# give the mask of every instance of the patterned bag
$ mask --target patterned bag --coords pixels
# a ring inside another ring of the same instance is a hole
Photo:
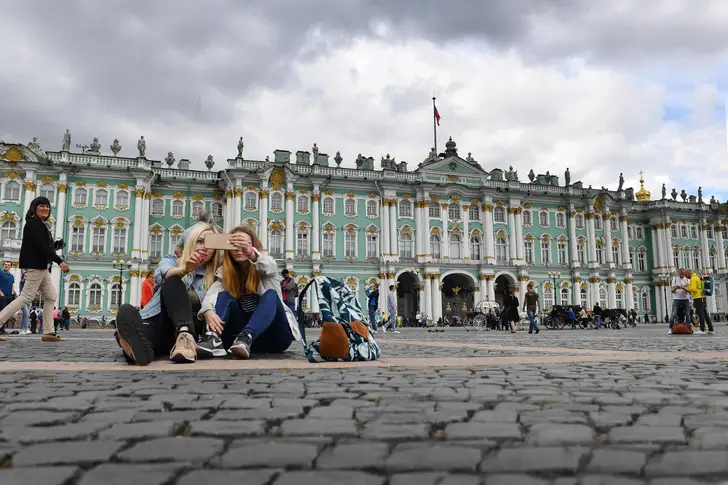
[[[367,325],[362,322],[362,310],[354,292],[347,286],[340,281],[326,277],[320,276],[313,279],[299,294],[297,315],[306,357],[310,362],[315,362],[314,351],[325,361],[368,361],[375,360],[380,357],[381,351]],[[323,325],[320,339],[309,344],[306,340],[305,333],[305,322],[302,301],[310,287],[309,301],[312,313],[319,313]]]

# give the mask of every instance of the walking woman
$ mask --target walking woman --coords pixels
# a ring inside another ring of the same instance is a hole
[[[204,240],[206,234],[218,231],[211,225],[198,223],[182,235],[183,248],[179,258],[174,254],[168,254],[157,265],[154,278],[155,284],[152,298],[141,311],[129,304],[120,305],[116,318],[117,332],[117,339],[129,364],[148,365],[158,355],[168,354],[171,361],[178,363],[191,363],[196,361],[196,336],[202,329],[201,322],[196,323],[192,305],[198,306],[206,292],[215,281],[215,275],[219,266],[220,256],[218,251],[205,249]]]
[[[237,249],[226,251],[223,260],[222,271],[218,273],[220,277],[210,288],[204,298],[199,316],[205,320],[208,334],[198,346],[198,353],[207,357],[224,356],[228,351],[238,358],[247,359],[253,353],[281,353],[288,349],[292,342],[301,338],[296,319],[290,308],[283,303],[280,284],[281,280],[275,259],[261,253],[261,243],[254,231],[244,226],[239,226],[232,230],[229,241]]]
[[[508,328],[512,334],[516,332],[516,322],[520,322],[519,307],[519,301],[512,290],[507,290],[504,298],[504,302],[503,323],[508,325]]]
[[[28,211],[25,216],[25,223],[19,260],[19,267],[25,271],[25,283],[19,296],[0,312],[0,327],[26,305],[30,304],[39,291],[42,297],[44,313],[51,316],[56,302],[57,295],[51,279],[50,271],[53,263],[57,263],[64,272],[69,272],[69,267],[55,252],[53,239],[49,230],[45,223],[50,216],[51,206],[49,199],[45,197],[37,197],[31,203]],[[43,342],[59,342],[64,340],[56,334],[52,325],[45,325],[42,337]],[[58,221],[59,225],[64,222]]]

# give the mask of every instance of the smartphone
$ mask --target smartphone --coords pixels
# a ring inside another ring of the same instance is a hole
[[[228,241],[230,236],[227,234],[207,233],[205,237],[204,243],[205,249],[222,250],[233,250],[238,249],[233,245]]]

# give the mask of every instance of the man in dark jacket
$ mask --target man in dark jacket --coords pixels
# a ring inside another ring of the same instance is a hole
[[[283,279],[281,282],[281,288],[282,298],[284,302],[295,314],[296,304],[296,299],[298,295],[298,287],[294,280],[290,277],[290,273],[286,268],[281,272]]]
[[[375,333],[377,329],[376,313],[379,305],[379,292],[377,283],[373,283],[365,290],[365,294],[368,300],[368,310],[370,326]]]

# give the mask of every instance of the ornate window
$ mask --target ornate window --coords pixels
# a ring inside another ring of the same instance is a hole
[[[334,198],[329,196],[330,197],[325,197],[323,200],[322,207],[322,211],[324,215],[331,216],[335,214],[335,200]]]
[[[543,293],[543,297],[544,304],[543,308],[549,312],[554,305],[554,295],[553,288],[550,286],[544,288]]]
[[[560,305],[565,306],[570,304],[569,294],[569,290],[566,288],[561,288],[560,293]]]
[[[270,234],[270,251],[271,257],[279,259],[283,257],[284,253],[283,234],[281,230],[277,229],[273,229]]]
[[[694,248],[692,254],[693,252],[693,264],[692,266],[694,270],[698,271],[702,266],[701,256],[700,252],[700,248]]]
[[[76,206],[87,206],[87,189],[78,187],[74,190],[74,194],[73,205]]]
[[[152,228],[152,231],[149,236],[149,257],[151,258],[158,259],[162,257],[163,247],[163,233],[161,228]]]
[[[706,237],[709,239],[713,239],[714,237],[713,226],[708,226],[706,232]]]
[[[480,237],[476,236],[472,236],[470,239],[470,252],[472,260],[478,260],[482,259],[482,245]]]
[[[547,210],[543,210],[539,212],[539,225],[542,227],[549,227],[549,214]]]
[[[462,245],[461,247],[462,242],[459,234],[451,234],[450,239],[449,249],[450,253],[450,259],[462,259]]]
[[[627,230],[628,237],[629,239],[633,239],[634,237],[634,232],[633,227],[632,225],[628,225]]]
[[[378,215],[378,204],[376,200],[371,199],[367,201],[366,206],[366,216],[370,218],[376,218]]]
[[[12,221],[7,221],[2,223],[2,227],[0,233],[0,241],[3,241],[11,239],[16,239],[17,231],[17,224]]]
[[[584,217],[582,213],[577,213],[575,216],[575,225],[577,229],[584,229]]]
[[[688,229],[687,225],[683,224],[680,228],[680,234],[682,239],[688,239]]]
[[[110,304],[112,308],[118,308],[121,303],[121,286],[119,282],[115,282],[110,285]]]
[[[717,270],[718,268],[716,257],[716,251],[714,247],[709,248],[709,265],[711,270]]]
[[[473,204],[469,206],[468,216],[471,221],[480,221],[480,208],[478,204]]]
[[[156,198],[152,200],[151,207],[151,215],[159,217],[164,215],[164,200],[160,198]]]
[[[214,219],[222,219],[223,217],[223,206],[221,202],[217,201],[216,201],[212,203],[211,207],[212,211],[212,215]]]
[[[178,199],[174,199],[171,204],[171,214],[173,218],[179,219],[184,217],[184,202]]]
[[[596,244],[596,262],[601,265],[605,264],[604,263],[604,251],[603,242],[597,239]]]
[[[357,210],[356,204],[356,200],[353,198],[347,198],[344,202],[344,212],[346,216],[352,217],[356,216],[356,208]]]
[[[191,207],[191,216],[196,219],[204,208],[204,202],[199,200],[196,200],[192,202]]]
[[[676,269],[680,267],[680,261],[679,256],[680,252],[679,247],[675,246],[673,246],[673,264]]]
[[[283,193],[276,191],[270,193],[270,210],[274,212],[283,212]]]
[[[550,239],[546,236],[541,239],[540,243],[541,249],[541,263],[547,266],[552,264],[551,252]]]
[[[507,254],[508,245],[505,234],[500,234],[496,236],[495,245],[495,254],[497,263],[502,264],[506,264],[508,261],[508,252]]]
[[[461,219],[461,209],[460,205],[456,202],[451,202],[448,207],[448,216],[450,220],[457,220]]]
[[[13,181],[11,180],[5,184],[4,191],[4,200],[9,201],[19,202],[20,200],[21,186],[19,182]]]
[[[650,311],[650,295],[648,291],[643,290],[641,294],[641,307],[643,312],[649,313]]]
[[[368,232],[366,236],[366,258],[377,258],[379,255],[379,238],[377,233],[373,232]]]
[[[170,251],[174,249],[179,241],[184,230],[181,226],[175,225],[169,228],[169,245]]]
[[[645,236],[644,235],[644,230],[643,226],[639,225],[635,228],[635,238],[638,240],[644,240]]]
[[[335,233],[331,230],[322,232],[322,255],[327,258],[335,256]]]
[[[298,257],[305,258],[310,255],[309,244],[309,233],[308,228],[304,225],[300,225],[297,232],[296,237],[296,254]]]
[[[587,308],[588,308],[588,298],[587,291],[585,288],[581,288],[580,291],[580,303],[582,307]]]
[[[93,225],[92,230],[92,240],[91,253],[98,253],[102,254],[106,253],[106,234],[107,228],[104,222],[100,220]],[[98,224],[103,222],[103,225]]]
[[[300,214],[305,214],[309,213],[309,197],[306,195],[299,195],[297,199],[297,212]]]
[[[73,225],[71,232],[71,251],[74,252],[80,253],[84,252],[85,242],[85,226],[81,225]]]
[[[616,289],[615,295],[616,297],[616,307],[619,309],[624,309],[624,298],[623,291],[620,289]]]
[[[115,192],[115,207],[129,207],[129,191],[121,189],[117,189]]]
[[[127,231],[126,227],[117,227],[119,226],[113,228],[113,236],[112,253],[126,253]]]
[[[637,258],[637,271],[641,272],[645,272],[646,270],[646,251],[643,247],[638,249]]]
[[[412,237],[412,233],[408,231],[404,231],[409,227],[403,227],[400,231],[398,243],[399,254],[400,258],[405,259],[410,259],[413,257],[412,246],[413,239]]]
[[[357,234],[355,229],[345,230],[344,237],[344,256],[347,258],[357,258]]]
[[[96,188],[94,192],[94,206],[98,207],[102,207],[104,208],[108,206],[108,190],[102,188],[100,189]]]
[[[566,241],[561,241],[561,240],[557,242],[557,256],[559,265],[564,265],[568,264],[567,257],[567,246]]]
[[[698,238],[698,231],[697,226],[693,224],[690,228],[690,235],[691,239],[697,240]]]
[[[611,216],[609,220],[610,226],[610,230],[612,231],[616,231],[618,230],[618,226],[617,219],[615,216]]]
[[[633,308],[635,311],[639,311],[639,306],[638,295],[636,291],[633,291],[632,295],[633,301]]]
[[[431,202],[430,203],[428,213],[430,218],[440,218],[441,216],[441,210],[440,203],[437,201],[433,201]]]
[[[399,201],[399,217],[412,217],[412,202],[407,199],[403,199]]]
[[[495,206],[493,210],[493,218],[495,223],[505,223],[506,221],[505,212],[505,208],[499,206]]]
[[[599,294],[600,306],[604,309],[605,309],[609,308],[608,303],[607,291],[605,287],[604,286],[600,286],[598,292],[599,290]]]
[[[432,234],[430,237],[430,251],[432,258],[437,259],[442,259],[441,246],[441,241],[440,236],[436,234]]]
[[[560,211],[556,213],[556,226],[563,229],[566,225],[565,220],[565,214]]]
[[[258,204],[258,194],[254,191],[246,191],[244,194],[244,211],[253,211],[257,210]]]
[[[675,239],[679,238],[678,227],[676,224],[672,224],[670,228],[671,236],[674,240]]]
[[[48,198],[53,205],[55,202],[55,188],[53,184],[49,183],[43,183],[40,188],[40,196]]]
[[[586,264],[586,260],[585,241],[583,238],[579,238],[578,240],[577,238],[577,256],[578,262],[582,265]]]
[[[532,225],[532,214],[530,210],[526,209],[524,209],[522,215],[522,221],[524,226],[527,227],[531,227]]]
[[[77,282],[71,282],[68,286],[66,294],[66,302],[68,306],[75,307],[79,307],[81,299],[81,285]]]
[[[524,240],[524,259],[527,264],[534,264],[533,240],[533,239],[529,238],[529,239]]]
[[[88,299],[86,307],[89,308],[100,308],[102,303],[102,292],[103,294],[102,286],[98,283],[94,282],[88,286]]]
[[[612,243],[612,259],[615,264],[621,264],[621,257],[620,244],[619,240],[614,239]]]

